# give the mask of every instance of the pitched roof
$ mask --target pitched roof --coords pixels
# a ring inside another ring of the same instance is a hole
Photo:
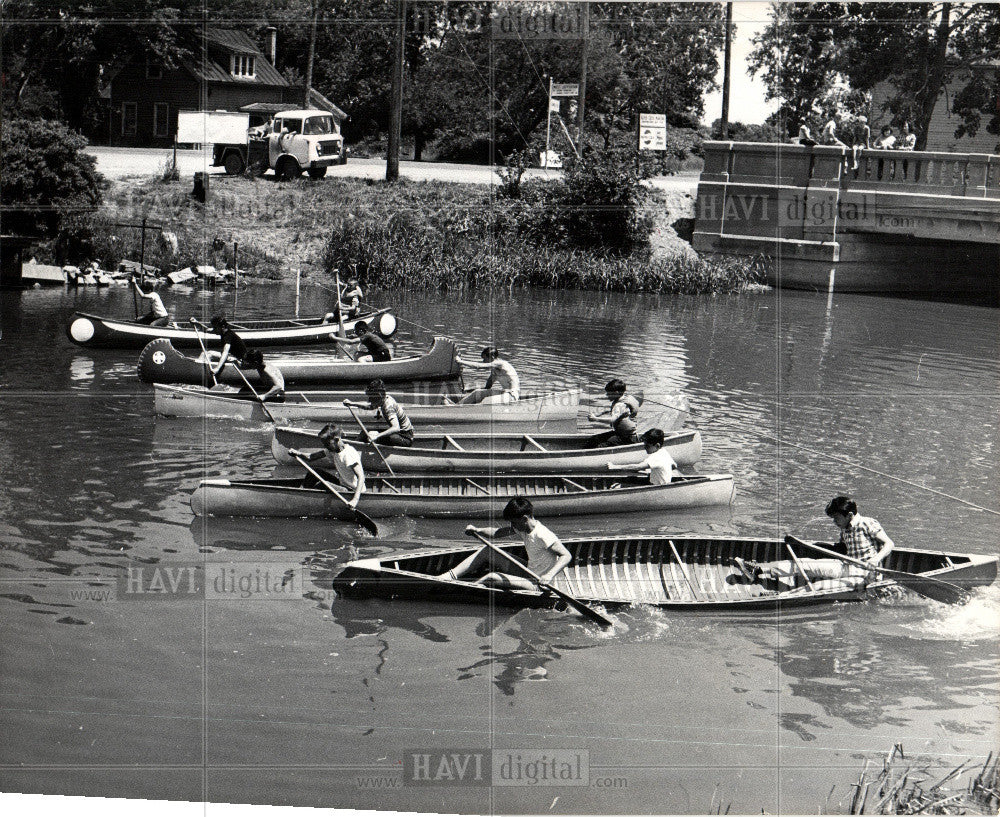
[[[198,79],[208,82],[218,82],[287,87],[289,83],[268,60],[247,34],[231,29],[207,28],[203,39],[198,37],[191,57],[182,61],[182,65]],[[233,77],[226,65],[220,65],[212,56],[213,52],[223,51],[227,57],[231,54],[255,56],[255,78]]]

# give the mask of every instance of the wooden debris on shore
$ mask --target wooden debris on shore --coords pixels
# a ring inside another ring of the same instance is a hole
[[[963,776],[976,771],[969,761],[963,762],[935,782],[929,767],[916,767],[910,764],[902,765],[905,760],[902,744],[897,743],[884,758],[881,771],[876,775],[870,773],[871,761],[866,761],[858,781],[853,785],[849,814],[930,814],[945,815],[996,814],[1000,799],[1000,777],[998,773],[998,757],[991,752],[976,776],[966,787],[956,790],[955,783]]]

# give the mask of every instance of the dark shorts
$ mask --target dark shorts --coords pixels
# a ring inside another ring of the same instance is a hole
[[[397,432],[380,439],[379,444],[402,447],[412,447],[414,438],[414,434],[411,430],[406,432]]]

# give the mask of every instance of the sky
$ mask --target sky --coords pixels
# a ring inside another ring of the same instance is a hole
[[[756,0],[734,0],[733,19],[736,30],[732,45],[732,58],[730,104],[730,122],[762,123],[766,116],[778,107],[775,102],[764,102],[765,89],[762,81],[749,77],[747,59],[752,48],[752,38],[763,29],[769,19],[770,3]],[[721,116],[722,90],[706,95],[704,121],[707,125]],[[723,74],[722,66],[723,58],[721,52],[719,58],[720,68],[716,78],[721,89]]]

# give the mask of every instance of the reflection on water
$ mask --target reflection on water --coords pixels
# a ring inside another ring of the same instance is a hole
[[[755,616],[679,615],[642,607],[613,611],[615,630],[602,632],[568,610],[498,611],[460,605],[333,599],[329,582],[345,560],[460,541],[465,520],[381,519],[379,540],[336,520],[193,519],[187,499],[201,478],[270,476],[270,426],[154,419],[152,394],[135,376],[136,351],[82,350],[65,339],[64,324],[72,310],[131,315],[129,291],[0,293],[0,632],[5,654],[0,716],[5,760],[41,759],[63,765],[70,781],[72,764],[147,757],[167,763],[170,740],[150,740],[171,699],[201,703],[203,671],[211,684],[212,746],[241,746],[248,716],[274,764],[301,760],[299,724],[314,722],[316,711],[337,713],[329,762],[395,755],[408,745],[460,745],[500,726],[507,739],[590,746],[593,761],[715,771],[767,766],[774,753],[810,768],[809,784],[783,794],[787,811],[813,810],[816,779],[830,787],[856,775],[854,755],[901,739],[930,753],[973,755],[996,742],[1000,587],[979,590],[966,608],[946,608],[909,595],[832,608]],[[615,375],[645,392],[647,417],[666,396],[683,389],[706,448],[698,471],[734,473],[737,493],[732,507],[659,514],[553,519],[549,524],[560,536],[639,533],[836,536],[822,509],[834,493],[852,493],[900,545],[980,553],[996,547],[997,517],[922,489],[930,488],[993,510],[999,503],[1000,336],[993,311],[957,305],[788,293],[740,297],[676,298],[589,293],[515,292],[496,300],[431,293],[375,294],[401,316],[397,350],[424,350],[435,333],[454,336],[463,355],[495,344],[516,364],[526,389],[579,381],[597,392]],[[101,602],[99,593],[128,564],[199,559],[300,562],[312,575],[303,597],[288,601],[175,606]],[[677,812],[710,796],[689,799],[657,778],[605,808]],[[52,720],[48,709],[73,709],[81,688],[127,703],[131,716],[109,722],[85,713]],[[260,286],[240,292],[239,314],[248,318],[292,309],[294,288]],[[232,293],[186,294],[172,287],[163,298],[179,316],[233,309]],[[232,784],[219,799],[293,800],[299,789],[286,781],[264,790]],[[745,802],[774,801],[774,776],[767,772],[741,784]],[[565,791],[554,810],[586,812],[589,794]],[[302,314],[324,313],[329,293],[305,289]],[[345,794],[316,771],[326,806]],[[552,803],[513,799],[506,809],[538,812]],[[96,744],[74,755],[81,728]],[[125,793],[142,796],[146,779],[140,776]],[[280,699],[282,718],[259,717]],[[192,733],[192,757],[201,757],[201,737]]]

